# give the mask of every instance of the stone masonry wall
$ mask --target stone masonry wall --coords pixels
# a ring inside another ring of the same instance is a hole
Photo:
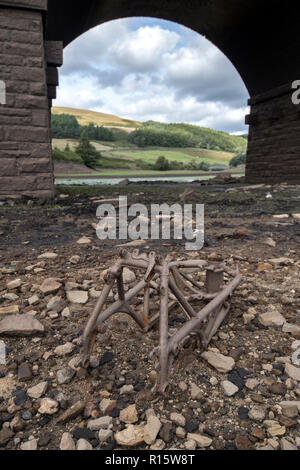
[[[251,105],[251,113],[246,119],[246,123],[250,124],[248,150],[246,169],[246,181],[249,183],[262,183],[271,184],[279,182],[300,183],[300,105],[294,105],[291,100],[292,94],[291,84],[289,84],[260,96],[251,98],[248,103]]]
[[[0,79],[6,83],[6,104],[0,104],[0,195],[23,195],[31,197],[52,197],[54,190],[53,165],[51,156],[49,103],[48,99],[43,31],[43,21],[42,12],[26,9],[6,8],[0,6]]]

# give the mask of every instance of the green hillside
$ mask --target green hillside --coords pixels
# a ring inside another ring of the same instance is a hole
[[[152,146],[155,141],[158,145],[180,147],[196,147],[204,149],[222,151],[236,153],[242,153],[246,151],[247,146],[247,142],[245,138],[238,136],[231,135],[227,133],[184,123],[172,124],[166,124],[152,121],[144,122],[144,125],[129,135],[129,141],[143,147]]]
[[[94,148],[93,152],[97,152],[97,167],[102,168],[147,170],[156,170],[158,159],[165,158],[169,170],[195,171],[207,169],[211,166],[228,166],[234,155],[246,154],[247,141],[244,137],[231,135],[227,133],[184,123],[167,124],[151,121],[143,123],[134,123],[139,125],[125,132],[120,123],[125,121],[120,118],[93,112],[63,108],[54,108],[52,115],[52,134],[53,156],[54,160],[78,163],[83,163],[80,153],[76,150],[80,136],[84,132]],[[110,125],[114,120],[116,127],[112,129]],[[81,115],[75,116],[75,111]],[[103,116],[107,117],[106,121]]]

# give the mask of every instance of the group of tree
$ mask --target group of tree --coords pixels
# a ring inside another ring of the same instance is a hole
[[[179,147],[183,148],[190,147],[197,147],[212,150],[237,153],[246,151],[247,141],[243,137],[230,135],[230,134],[201,127],[187,124],[166,124],[152,121],[148,121],[135,131],[129,135],[128,140],[139,147]]]
[[[230,161],[229,166],[232,168],[234,168],[240,165],[244,165],[246,162],[246,153],[239,153],[233,157]]]
[[[63,139],[79,139],[79,138],[84,130],[87,136],[90,140],[99,141],[115,141],[115,137],[113,132],[109,129],[102,126],[97,126],[93,123],[88,124],[87,126],[83,126],[79,124],[75,116],[66,114],[52,114],[51,122],[52,134],[52,138]]]
[[[68,143],[63,151],[57,148],[53,149],[52,153],[54,160],[61,161],[69,161],[74,162],[81,163],[85,164],[88,168],[95,169],[101,165],[101,153],[90,143],[89,139],[85,130],[83,130],[80,136],[78,144],[75,148],[74,151],[70,149],[70,147]]]
[[[209,167],[207,163],[203,161],[198,161],[194,160],[187,162],[187,163],[169,160],[164,156],[159,156],[154,164],[142,162],[138,162],[138,166],[142,169],[152,170],[159,171],[173,171],[186,170],[195,171],[193,170],[209,171]]]
[[[128,138],[129,142],[139,147],[156,147],[179,148],[195,147],[197,144],[197,140],[189,133],[185,131],[178,129],[170,130],[166,129],[147,126],[143,126],[129,134]]]
[[[92,169],[95,169],[100,162],[101,157],[101,153],[97,151],[95,147],[90,143],[86,130],[83,130],[80,137],[79,142],[76,148],[75,147],[75,151],[82,159],[84,164],[88,167]]]

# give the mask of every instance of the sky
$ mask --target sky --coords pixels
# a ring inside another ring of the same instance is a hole
[[[64,51],[64,64],[60,71],[60,84],[54,106],[60,106],[91,110],[116,115],[123,118],[141,121],[153,120],[163,122],[183,122],[232,133],[244,133],[249,131],[243,120],[248,112],[247,103],[248,93],[242,80],[235,68],[222,52],[209,41],[197,33],[178,24],[167,21],[147,18],[129,18],[108,22],[92,29],[75,40]]]

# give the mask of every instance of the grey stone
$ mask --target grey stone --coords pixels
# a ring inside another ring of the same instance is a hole
[[[193,400],[201,398],[202,393],[200,389],[195,383],[191,383],[191,399]]]
[[[37,411],[41,414],[52,415],[57,413],[59,405],[58,402],[52,399],[48,398],[45,398],[41,400],[40,407]]]
[[[88,423],[87,427],[92,431],[98,431],[101,429],[108,429],[109,427],[112,423],[112,417],[108,416],[105,416],[94,420],[90,420]]]
[[[259,320],[262,325],[267,326],[283,326],[286,321],[284,317],[277,311],[272,311],[259,315]]]
[[[80,451],[89,451],[93,449],[92,445],[86,440],[84,439],[79,439],[78,443],[77,441],[77,445],[76,449]]]
[[[297,334],[297,336],[300,332],[300,327],[296,325],[288,323],[285,323],[283,326],[282,331],[285,333]]]
[[[19,288],[23,284],[21,280],[22,279],[15,279],[15,280],[8,282],[7,283],[7,289],[9,290],[13,290]]]
[[[230,371],[234,368],[235,364],[235,362],[233,358],[211,351],[206,351],[200,355],[213,367],[217,370],[222,373],[226,373]]]
[[[281,438],[280,444],[281,450],[297,451],[297,446],[294,445],[287,440],[288,439],[283,438],[282,440]]]
[[[265,409],[263,407],[256,405],[249,411],[249,418],[255,421],[257,421],[261,422],[265,419],[266,413]]]
[[[121,387],[120,391],[120,395],[122,395],[132,393],[134,392],[134,389],[133,385],[123,385],[125,386]]]
[[[62,287],[62,284],[57,281],[56,279],[52,278],[48,278],[47,280],[46,278],[40,287],[40,291],[46,295],[50,294],[55,293]]]
[[[76,449],[75,444],[71,434],[67,432],[65,432],[62,436],[60,443],[60,450],[65,451],[72,451]]]
[[[114,435],[113,434],[112,430],[106,429],[100,429],[98,435],[99,442],[103,443],[104,442],[105,442],[110,438]]]
[[[156,440],[158,434],[162,425],[159,419],[155,416],[151,415],[147,420],[147,423],[144,429],[144,441],[149,445],[153,444]]]
[[[187,435],[187,439],[190,440],[195,441],[198,447],[200,448],[204,448],[209,447],[212,443],[212,439],[208,437],[198,434],[188,433]]]
[[[59,313],[63,310],[64,306],[63,305],[62,298],[57,296],[55,296],[48,302],[47,306],[47,310],[49,311],[53,311]]]
[[[225,394],[225,395],[230,397],[236,394],[239,390],[239,389],[236,385],[231,382],[227,380],[222,382],[222,387]]]
[[[68,300],[72,303],[79,304],[86,304],[88,301],[88,294],[86,291],[82,291],[76,290],[78,291],[73,290],[75,291],[69,291],[67,292],[67,296]]]
[[[73,378],[75,374],[75,371],[68,367],[65,368],[58,371],[57,372],[57,381],[59,385],[70,383]]]
[[[10,315],[15,315],[19,313],[19,306],[17,305],[9,305],[11,306],[4,307],[0,307],[0,314],[1,316]]]
[[[55,259],[59,256],[55,253],[49,252],[45,252],[47,253],[44,253],[38,256],[38,259],[48,259],[50,260]]]
[[[143,443],[144,441],[144,425],[139,425],[135,426],[131,424],[126,428],[122,431],[119,432],[114,435],[115,439],[118,445],[129,447],[134,447]]]
[[[179,426],[184,427],[186,424],[186,418],[181,414],[174,412],[170,414],[170,420]]]
[[[289,364],[287,363],[285,366],[285,373],[292,379],[296,381],[300,382],[300,368],[293,366],[295,365]],[[1,322],[0,324],[1,326]]]
[[[24,451],[33,451],[37,450],[38,444],[36,439],[33,439],[21,444],[20,448]]]
[[[0,321],[0,335],[11,336],[30,336],[39,335],[44,333],[44,326],[36,319],[31,315],[24,314],[22,315],[14,315],[7,317]]]
[[[27,391],[27,395],[31,398],[37,399],[42,397],[46,391],[48,387],[48,382],[45,381],[38,384],[33,387],[29,388]]]
[[[134,404],[129,406],[125,409],[121,410],[119,419],[123,422],[128,424],[132,424],[137,422],[138,420],[138,415],[136,407],[136,405]]]
[[[59,356],[65,356],[70,354],[74,351],[75,347],[76,346],[72,343],[68,342],[63,345],[61,345],[55,348],[54,353]]]

